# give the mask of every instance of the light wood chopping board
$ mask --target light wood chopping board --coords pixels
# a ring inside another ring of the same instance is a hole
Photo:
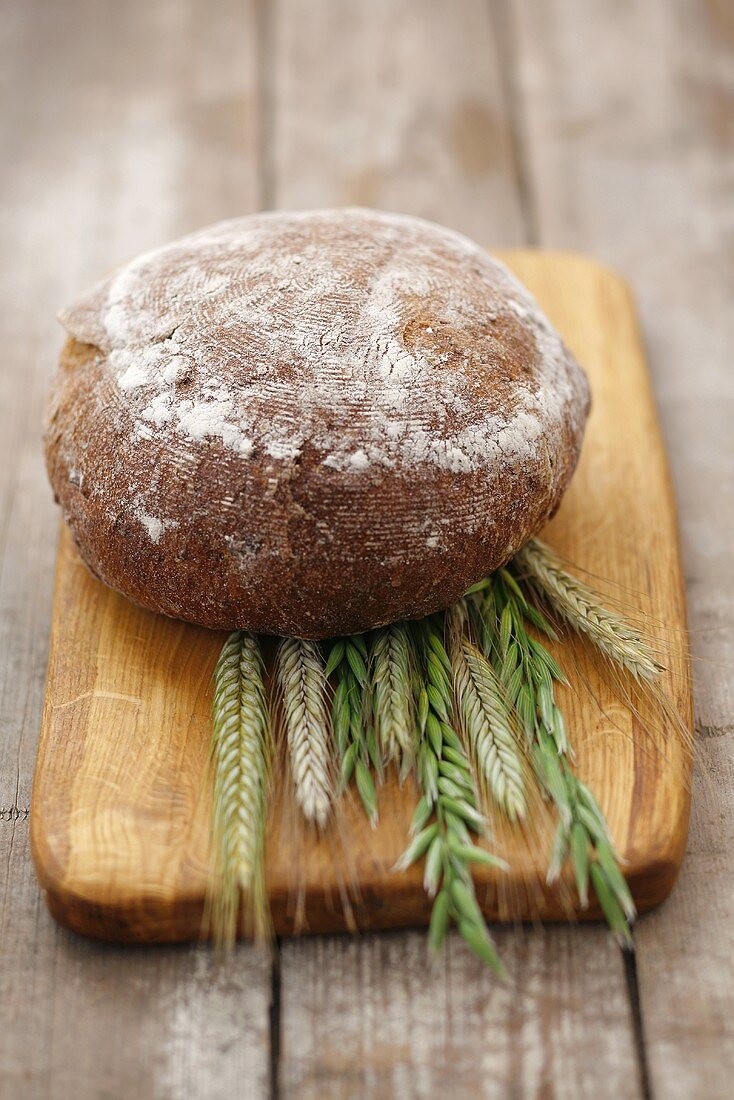
[[[53,915],[70,929],[109,940],[158,942],[199,937],[210,868],[210,785],[206,776],[212,673],[224,636],[145,612],[103,586],[86,571],[65,532],[59,547],[47,689],[31,810],[32,845],[38,876]],[[594,403],[580,465],[557,517],[543,537],[622,606],[648,615],[647,627],[664,648],[668,670],[661,683],[684,727],[691,728],[692,714],[683,593],[674,500],[665,453],[630,293],[619,276],[581,256],[523,251],[502,256],[536,296],[589,374]],[[680,726],[651,699],[616,682],[607,665],[586,645],[577,641],[555,648],[573,678],[573,688],[559,690],[581,777],[592,787],[606,815],[640,911],[659,903],[672,889],[684,851],[689,812],[690,750]],[[391,869],[405,846],[416,795],[413,785],[389,779],[380,791],[380,826],[371,831],[356,800],[347,798],[330,833],[319,841],[302,828],[281,797],[284,768],[277,768],[278,787],[267,846],[267,876],[274,926],[278,933],[426,924],[430,914],[419,865],[399,874]],[[572,890],[544,887],[551,819],[547,806],[537,805],[538,833],[499,828],[494,843],[512,864],[510,873],[478,868],[478,897],[490,918],[574,918]]]

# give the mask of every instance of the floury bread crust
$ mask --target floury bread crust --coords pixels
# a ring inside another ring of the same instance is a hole
[[[444,608],[531,538],[555,511],[575,467],[589,405],[587,379],[530,296],[504,266],[454,232],[417,219],[358,209],[257,215],[222,223],[138,258],[90,291],[61,315],[68,337],[50,404],[45,445],[50,478],[81,555],[101,579],[144,607],[208,627],[316,637],[355,632]]]

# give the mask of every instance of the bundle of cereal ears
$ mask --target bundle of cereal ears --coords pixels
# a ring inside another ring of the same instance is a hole
[[[229,633],[215,672],[212,730],[213,831],[219,874],[210,913],[218,939],[230,944],[241,928],[266,938],[270,929],[264,873],[266,821],[278,746],[287,756],[293,805],[311,829],[323,836],[334,828],[335,807],[348,788],[356,790],[369,824],[378,820],[380,782],[390,770],[413,775],[419,794],[400,869],[423,859],[425,889],[433,899],[429,938],[436,951],[453,923],[471,948],[497,971],[503,970],[473,889],[472,866],[503,863],[491,850],[489,825],[494,818],[527,826],[537,790],[551,803],[558,822],[546,873],[552,884],[570,859],[582,908],[593,892],[616,936],[628,943],[635,909],[604,819],[593,794],[574,773],[572,748],[555,689],[568,678],[544,643],[567,630],[581,633],[623,674],[653,691],[661,668],[652,645],[536,537],[559,504],[577,462],[589,405],[587,378],[531,297],[505,267],[467,239],[425,221],[359,209],[253,216],[213,226],[133,261],[95,287],[61,316],[69,336],[49,408],[46,438],[48,472],[80,554],[99,578],[148,609]],[[261,635],[278,638],[269,689]]]

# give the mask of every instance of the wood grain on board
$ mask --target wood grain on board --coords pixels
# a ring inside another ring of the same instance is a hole
[[[65,534],[59,552],[47,691],[31,813],[31,834],[38,875],[55,918],[74,930],[113,940],[155,941],[197,938],[210,871],[210,784],[206,773],[212,672],[224,636],[141,611],[88,575]],[[520,252],[506,258],[537,296],[589,372],[595,402],[580,466],[566,499],[545,536],[576,566],[605,579],[615,600],[636,615],[654,610],[646,625],[662,646],[669,669],[661,686],[673,700],[682,725],[691,726],[691,702],[686,663],[685,616],[678,556],[675,511],[664,452],[629,294],[620,278],[581,256]],[[580,774],[592,786],[606,814],[640,910],[648,909],[666,897],[675,881],[685,845],[689,805],[689,753],[681,729],[641,692],[627,702],[608,666],[587,645],[575,642],[557,650],[571,664],[573,687],[561,693]],[[399,874],[392,869],[405,845],[416,796],[411,784],[389,779],[380,791],[380,825],[371,832],[355,799],[347,799],[334,828],[321,840],[303,830],[290,812],[287,788],[279,787],[267,848],[268,892],[276,932],[385,928],[427,923],[430,912],[419,865]],[[499,823],[495,843],[512,866],[508,874],[489,869],[478,875],[480,899],[488,915],[501,920],[574,917],[575,912],[571,891],[548,890],[543,883],[551,828],[530,837]]]

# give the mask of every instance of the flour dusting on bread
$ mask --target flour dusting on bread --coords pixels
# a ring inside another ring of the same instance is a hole
[[[565,414],[574,394],[564,346],[524,289],[500,263],[457,234],[408,217],[348,210],[248,218],[227,222],[138,258],[62,316],[70,335],[99,347],[108,357],[109,369],[128,403],[138,431],[149,425],[194,443],[209,436],[247,457],[259,448],[282,463],[298,459],[304,438],[318,449],[326,466],[356,473],[377,466],[432,464],[454,472],[473,470],[486,463],[528,453]],[[471,371],[500,371],[506,350],[498,336],[502,320],[519,318],[536,343],[535,367],[504,404],[472,384]],[[408,347],[405,330],[420,302],[430,302],[431,322],[418,327]],[[453,331],[472,332],[473,345],[451,347]],[[369,248],[354,239],[358,229],[369,234]]]
[[[141,256],[95,287],[61,315],[69,336],[50,406],[46,448],[50,477],[82,556],[98,576],[146,607],[212,627],[251,629],[308,637],[352,632],[443,608],[535,534],[558,505],[578,458],[589,402],[585,376],[533,299],[506,268],[465,237],[412,217],[349,209],[260,215],[221,223]]]

